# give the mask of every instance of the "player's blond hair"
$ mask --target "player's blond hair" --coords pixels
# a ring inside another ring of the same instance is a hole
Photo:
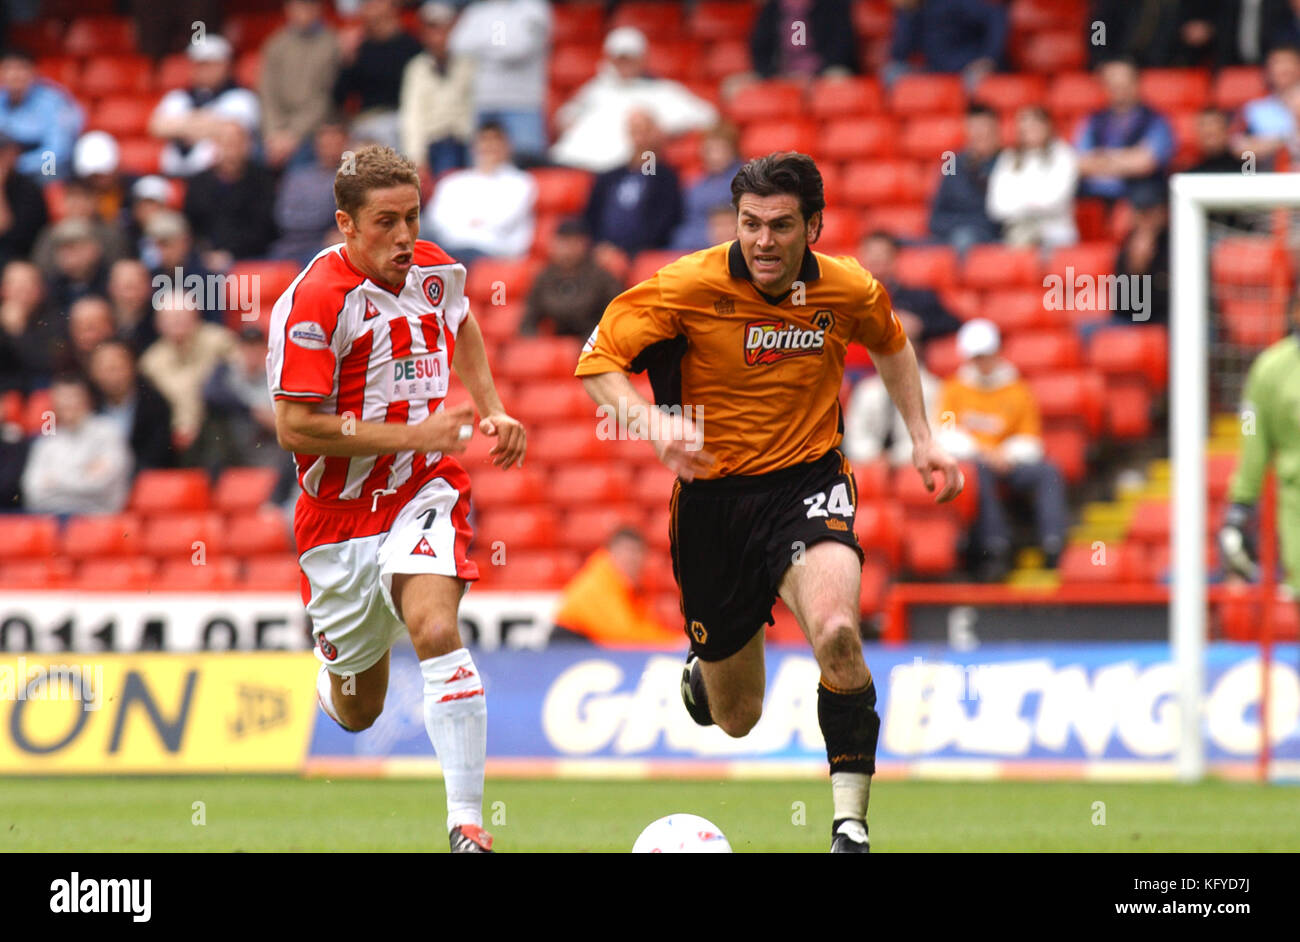
[[[353,153],[345,153],[343,162],[335,177],[333,188],[337,207],[355,219],[358,212],[365,204],[369,191],[407,184],[420,188],[419,176],[414,163],[391,148],[383,145],[370,144],[360,148]]]

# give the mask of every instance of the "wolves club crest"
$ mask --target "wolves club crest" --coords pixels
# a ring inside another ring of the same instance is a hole
[[[434,307],[440,306],[443,299],[444,288],[444,284],[441,276],[435,274],[425,278],[422,284],[422,289],[426,297]]]

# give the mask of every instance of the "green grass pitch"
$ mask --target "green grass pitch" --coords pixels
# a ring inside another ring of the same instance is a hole
[[[443,788],[437,780],[334,780],[271,776],[210,777],[0,778],[0,851],[446,851]],[[1300,851],[1300,819],[1296,787],[1214,782],[1193,786],[1165,784],[894,782],[874,783],[870,818],[873,849],[879,852]],[[702,815],[720,826],[737,852],[826,852],[829,842],[830,802],[828,785],[815,781],[550,781],[489,779],[485,797],[486,823],[502,852],[626,852],[644,825],[665,814],[684,811]]]

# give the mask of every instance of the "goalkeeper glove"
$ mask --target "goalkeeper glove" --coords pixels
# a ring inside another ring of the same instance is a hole
[[[1252,581],[1258,579],[1259,571],[1255,542],[1250,525],[1252,509],[1248,504],[1233,503],[1229,506],[1218,534],[1218,541],[1224,565],[1227,571]]]

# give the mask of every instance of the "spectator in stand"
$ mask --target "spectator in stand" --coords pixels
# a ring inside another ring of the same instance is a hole
[[[928,228],[934,238],[952,245],[959,252],[964,252],[973,244],[1000,241],[1000,226],[989,217],[987,210],[987,193],[991,172],[1001,147],[1000,123],[996,112],[982,105],[973,105],[968,110],[965,121],[966,146],[950,166],[945,163],[939,186],[932,201]]]
[[[846,0],[766,0],[759,11],[750,38],[751,55],[755,72],[763,78],[784,77],[844,76],[857,73],[859,69],[851,3]]]
[[[1231,145],[1239,154],[1248,151],[1254,154],[1258,170],[1272,169],[1277,154],[1296,136],[1296,119],[1285,98],[1287,92],[1300,84],[1300,47],[1285,45],[1271,49],[1265,61],[1264,75],[1270,94],[1245,103],[1233,128]]]
[[[125,229],[132,256],[140,257],[150,269],[158,264],[158,253],[151,240],[146,236],[145,231],[154,214],[163,210],[169,210],[172,198],[171,184],[164,178],[155,174],[139,178],[132,186],[129,216]]]
[[[198,312],[187,305],[178,293],[164,296],[155,316],[159,339],[140,357],[139,370],[167,399],[171,408],[173,441],[181,452],[185,463],[189,463],[188,451],[196,439],[204,418],[203,388],[218,365],[234,353],[236,346],[235,334],[223,327],[201,321]]]
[[[283,6],[287,22],[269,38],[262,48],[259,88],[262,113],[261,129],[266,161],[273,168],[280,169],[294,162],[310,162],[312,151],[311,142],[317,128],[327,117],[331,109],[331,91],[338,74],[340,53],[337,35],[324,21],[322,0],[286,0]]]
[[[335,231],[333,183],[348,142],[347,129],[343,123],[330,119],[321,124],[315,132],[315,160],[312,164],[292,167],[281,177],[274,208],[274,220],[281,234],[271,250],[271,257],[296,261],[304,265],[326,245],[327,236]]]
[[[154,290],[150,303],[156,311],[165,290],[184,291],[186,282],[195,279],[205,285],[214,277],[194,248],[189,226],[184,216],[170,209],[154,212],[144,233],[152,246],[151,254],[159,260],[151,273],[150,284]],[[205,310],[206,291],[197,300],[199,310],[203,311],[205,320],[221,326],[224,320],[224,313],[220,308]]]
[[[0,266],[14,259],[24,259],[29,255],[37,235],[47,221],[47,208],[41,187],[16,167],[20,154],[20,145],[0,130]]]
[[[1267,46],[1271,47],[1280,44],[1300,46],[1300,3],[1286,0],[1264,0],[1265,7],[1272,6],[1273,15],[1267,22],[1265,36]],[[1243,5],[1248,5],[1248,0]]]
[[[74,177],[63,182],[63,219],[84,220],[91,230],[93,239],[101,246],[105,263],[110,264],[130,254],[130,247],[126,234],[118,225],[106,222],[97,212],[95,194],[85,179]],[[53,235],[59,224],[47,224],[40,232],[31,250],[31,259],[48,279],[54,277],[56,272]]]
[[[11,48],[0,57],[0,134],[17,145],[19,152],[16,162],[16,170],[42,185],[51,180],[65,178],[70,175],[74,145],[85,121],[83,110],[68,93],[58,85],[38,76],[31,55],[19,49]]]
[[[1242,154],[1231,147],[1230,120],[1228,115],[1220,109],[1210,106],[1204,108],[1198,113],[1196,131],[1198,162],[1183,172],[1203,173],[1242,172]]]
[[[520,328],[520,334],[546,333],[586,339],[599,321],[608,303],[623,290],[619,281],[592,259],[590,234],[581,219],[571,218],[561,222],[548,246],[548,263],[535,278],[527,299],[526,313]]]
[[[112,308],[116,335],[128,343],[136,356],[142,354],[157,338],[152,305],[153,290],[149,271],[143,262],[137,259],[121,259],[110,268],[108,280],[107,295]]]
[[[402,151],[423,170],[435,176],[466,166],[468,144],[474,125],[472,96],[475,63],[468,55],[450,53],[448,42],[456,15],[454,7],[431,0],[420,7],[422,52],[407,63],[403,76],[400,101]]]
[[[907,467],[912,465],[912,440],[905,422],[878,373],[873,373],[854,384],[844,416],[843,452],[852,462],[868,462],[884,456],[892,467]],[[938,427],[936,407],[940,397],[942,381],[927,369],[922,358],[918,356],[918,373],[921,382],[923,401],[932,426]],[[919,319],[911,318],[904,322],[905,329],[919,354],[921,340]]]
[[[859,257],[862,264],[887,290],[895,312],[905,330],[917,348],[919,356],[925,342],[955,332],[962,323],[949,312],[934,292],[926,288],[902,284],[897,278],[897,259],[899,248],[897,240],[886,231],[874,231],[862,240]]]
[[[699,147],[700,157],[704,170],[703,175],[686,189],[683,196],[684,218],[673,234],[669,247],[687,252],[699,250],[718,243],[710,240],[709,216],[717,206],[731,203],[731,181],[740,167],[737,129],[728,122],[721,122],[701,138]],[[733,230],[735,214],[733,210],[732,215]]]
[[[129,7],[132,16],[137,45],[141,53],[156,60],[183,49],[193,40],[196,22],[203,24],[209,32],[219,28],[223,3],[219,0],[168,0],[164,4],[154,0],[129,0],[128,4],[116,3],[116,8]]]
[[[105,131],[91,131],[81,135],[74,148],[73,167],[75,176],[89,189],[93,215],[108,226],[121,230],[126,220],[126,206],[129,191],[126,180],[119,171],[120,149],[116,139]]]
[[[641,587],[641,580],[646,558],[645,538],[638,529],[623,526],[610,537],[605,547],[595,551],[564,588],[554,618],[552,641],[586,641],[609,647],[680,646],[680,632],[670,630],[658,620]]]
[[[129,442],[136,469],[170,468],[176,465],[176,455],[172,444],[171,429],[172,423],[170,406],[153,384],[138,372],[136,354],[124,339],[109,339],[98,345],[91,354],[88,374],[96,395],[99,414],[113,421],[121,434]]]
[[[631,257],[642,250],[667,248],[671,234],[681,218],[682,198],[676,171],[662,159],[653,159],[661,150],[661,132],[649,112],[636,110],[627,117],[628,135],[632,142],[631,157],[624,166],[599,174],[594,181],[584,215],[585,221],[598,245],[614,246]],[[654,161],[652,168],[641,155],[648,152]]]
[[[573,98],[557,111],[555,119],[563,134],[550,151],[552,162],[600,173],[620,168],[641,154],[627,131],[633,111],[648,113],[667,136],[673,136],[693,130],[708,128],[717,123],[718,115],[712,104],[699,98],[678,82],[651,77],[647,70],[647,40],[641,32],[631,27],[620,27],[607,34],[603,47],[605,58],[594,77],[581,87]]]
[[[354,49],[343,48],[342,67],[332,88],[335,106],[346,107],[354,96],[358,102],[358,110],[352,122],[352,132],[356,139],[375,142],[396,149],[401,148],[399,106],[403,70],[407,63],[421,51],[420,44],[403,29],[396,3],[391,0],[366,0],[361,9],[362,39]]]
[[[1164,186],[1165,174],[1176,150],[1171,127],[1164,117],[1139,100],[1138,70],[1130,60],[1117,59],[1104,63],[1098,71],[1108,99],[1107,107],[1091,114],[1080,126],[1075,144],[1078,155],[1080,176],[1079,195],[1100,198],[1110,202],[1131,197],[1134,187]]]
[[[1069,144],[1055,135],[1050,117],[1039,105],[1021,107],[1016,116],[1016,143],[999,155],[990,174],[987,198],[987,214],[1002,227],[1006,243],[1015,246],[1032,246],[1047,249],[1075,244],[1079,239],[1074,219],[1074,198],[1078,177],[1077,158]]]
[[[474,0],[463,11],[449,39],[450,53],[468,57],[474,61],[473,101],[476,125],[493,122],[504,126],[522,164],[527,167],[544,160],[548,143],[545,115],[552,20],[550,5],[542,0]]]
[[[100,344],[112,338],[115,332],[112,308],[104,297],[97,295],[86,295],[74,302],[68,311],[67,324],[67,343],[59,362],[60,372],[66,371],[87,374],[94,349]]]
[[[92,414],[92,396],[85,380],[75,374],[58,375],[50,389],[54,418],[50,433],[37,436],[32,444],[22,478],[23,506],[26,511],[36,513],[110,513],[120,511],[126,503],[132,471],[132,460],[125,436],[112,420]]]
[[[187,54],[193,64],[192,85],[189,89],[174,89],[162,97],[152,114],[149,125],[150,135],[167,140],[160,157],[160,167],[164,175],[189,177],[209,168],[216,161],[217,147],[213,139],[219,127],[231,121],[238,123],[250,134],[256,133],[260,120],[260,106],[255,93],[238,85],[233,78],[232,67],[233,50],[228,41],[219,35],[209,34],[203,40],[189,44]]]
[[[422,226],[441,247],[460,261],[469,262],[482,256],[519,257],[527,253],[532,243],[534,224],[533,209],[536,199],[536,184],[531,175],[520,170],[511,162],[511,143],[502,125],[487,122],[475,134],[473,149],[473,166],[450,173],[439,182],[425,210]]]
[[[48,295],[52,312],[64,318],[74,302],[87,294],[104,295],[107,287],[107,268],[103,262],[103,250],[88,219],[65,219],[56,225],[51,235],[54,251],[54,276],[48,280]]]
[[[215,473],[227,466],[258,466],[280,468],[285,463],[286,453],[279,447],[275,427],[275,414],[266,379],[267,338],[256,326],[247,326],[240,332],[238,347],[232,355],[218,364],[202,388],[206,415],[197,450],[201,456],[200,463]]]
[[[951,412],[956,422],[938,432],[942,446],[960,460],[975,460],[978,471],[978,509],[974,529],[974,546],[981,561],[976,572],[982,581],[997,582],[1005,578],[1011,559],[1012,537],[1001,495],[1003,489],[1026,494],[1033,500],[1039,540],[1048,568],[1055,568],[1064,547],[1068,514],[1063,480],[1057,467],[1044,456],[1039,408],[1031,389],[1012,364],[999,356],[1000,336],[994,323],[979,317],[964,324],[958,334],[958,347],[964,362],[943,385],[937,409],[939,416]]]
[[[711,209],[708,215],[708,246],[717,245],[734,240],[737,236],[737,213],[734,207],[727,203],[717,205]]]
[[[6,264],[0,277],[0,392],[15,390],[25,393],[47,386],[53,372],[54,359],[61,339],[61,333],[46,304],[45,287],[40,271],[32,263],[14,259]]]
[[[1008,33],[1007,8],[989,0],[895,0],[896,12],[888,63],[882,73],[887,83],[912,70],[911,58],[919,53],[922,71],[934,73],[961,73],[967,89],[973,89],[981,79],[998,68],[1003,56]]]
[[[216,160],[210,168],[195,175],[188,184],[184,204],[184,212],[207,268],[217,271],[227,271],[233,261],[266,256],[277,234],[275,218],[275,178],[267,168],[251,159],[251,143],[244,127],[228,121],[215,130]]]
[[[1132,209],[1132,227],[1120,247],[1115,265],[1115,273],[1128,276],[1127,305],[1112,300],[1112,316],[1115,321],[1128,324],[1137,323],[1167,324],[1169,312],[1170,276],[1169,214],[1164,189],[1155,185],[1133,190],[1130,202]],[[1119,301],[1125,300],[1125,295],[1121,293]]]

